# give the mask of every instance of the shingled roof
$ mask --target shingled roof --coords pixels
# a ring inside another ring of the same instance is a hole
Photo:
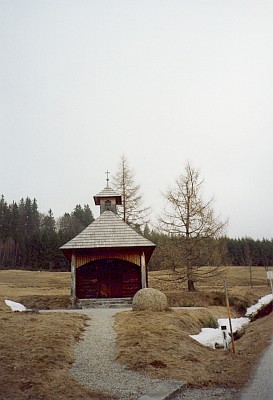
[[[155,248],[154,244],[139,234],[127,224],[118,216],[111,211],[104,211],[98,218],[74,238],[61,247],[60,249],[64,251],[68,250],[77,249],[106,248],[135,247],[150,247]]]
[[[98,205],[100,204],[100,199],[103,198],[114,198],[116,199],[116,203],[117,205],[121,205],[121,200],[122,202],[121,195],[108,186],[96,195],[94,197],[95,204]]]

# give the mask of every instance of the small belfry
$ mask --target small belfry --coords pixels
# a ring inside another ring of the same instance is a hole
[[[100,206],[100,216],[79,234],[60,248],[71,264],[71,296],[72,304],[76,306],[80,306],[84,300],[90,299],[107,298],[127,298],[131,299],[138,290],[148,286],[148,281],[147,266],[151,256],[155,248],[155,244],[145,238],[123,221],[117,214],[117,206],[122,204],[122,196],[113,190],[109,185],[109,172],[107,169],[106,187],[93,197],[96,205]]]
[[[114,190],[109,187],[109,176],[110,172],[108,170],[104,173],[107,175],[106,181],[107,185],[106,186],[101,192],[94,196],[94,200],[95,204],[100,206],[100,214],[107,210],[111,211],[117,214],[117,206],[122,204],[122,199],[120,194],[115,192]]]
[[[121,205],[122,201],[121,196],[108,186],[101,191],[101,192],[94,196],[94,200],[95,204],[100,206],[100,214],[107,210],[117,214],[117,205]]]

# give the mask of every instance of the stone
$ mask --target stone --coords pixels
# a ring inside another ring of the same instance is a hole
[[[185,390],[187,385],[186,382],[181,381],[169,380],[171,381],[166,381],[163,383],[156,389],[138,398],[138,400],[168,400],[172,399],[175,395],[177,395]]]
[[[168,303],[166,295],[160,291],[156,289],[150,288],[143,288],[138,291],[133,298],[132,305],[133,310],[136,311],[148,310],[155,311],[163,311],[168,309]]]

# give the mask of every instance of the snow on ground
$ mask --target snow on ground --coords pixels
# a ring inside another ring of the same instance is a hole
[[[250,320],[250,319],[245,317],[242,317],[238,318],[231,318],[232,333],[240,330],[249,324]],[[229,319],[218,319],[218,323],[219,327],[224,326],[228,327],[227,328],[227,332],[230,333],[230,328]]]
[[[12,311],[18,311],[20,312],[25,311],[28,309],[25,306],[20,303],[15,302],[10,300],[5,300],[6,305],[10,307]]]
[[[222,332],[220,328],[202,328],[201,332],[199,334],[195,335],[190,335],[190,337],[197,341],[201,344],[212,348],[215,349],[215,344],[218,343],[223,343],[223,336]]]
[[[217,321],[219,328],[202,328],[201,332],[196,335],[190,335],[190,337],[202,344],[211,348],[215,349],[216,343],[223,346],[224,345],[223,340],[223,333],[220,326],[226,326],[227,333],[231,331],[230,330],[229,319],[218,319]],[[231,322],[232,328],[233,333],[240,330],[244,327],[249,324],[250,320],[249,318],[245,318],[231,318]],[[228,342],[232,341],[231,340],[231,336],[227,334]]]
[[[245,315],[248,317],[252,317],[256,315],[259,310],[264,306],[268,304],[273,300],[273,296],[272,294],[268,294],[260,299],[259,300],[256,304],[248,308]]]
[[[224,346],[223,333],[220,326],[226,326],[227,332],[230,333],[230,328],[229,319],[218,319],[217,323],[218,323],[219,328],[203,328],[199,334],[195,335],[191,335],[189,336],[203,345],[210,347],[214,349],[216,344]],[[257,314],[258,311],[273,300],[273,295],[270,294],[263,297],[254,305],[248,308],[245,317],[237,318],[231,318],[232,331],[234,333],[242,329],[250,323],[250,318]],[[232,341],[230,335],[227,335],[228,341]]]

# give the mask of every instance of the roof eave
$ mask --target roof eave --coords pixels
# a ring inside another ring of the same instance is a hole
[[[100,205],[100,199],[103,198],[115,198],[116,202],[117,205],[121,205],[122,203],[121,197],[117,195],[118,196],[93,196],[94,201],[95,205]]]

